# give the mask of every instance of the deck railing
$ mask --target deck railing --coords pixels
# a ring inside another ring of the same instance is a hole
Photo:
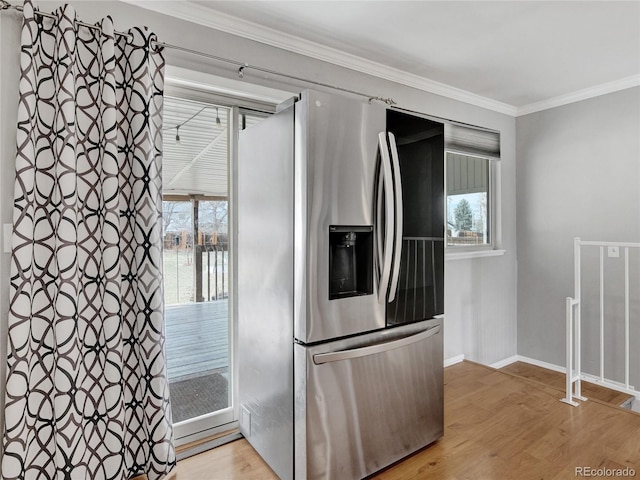
[[[640,249],[640,243],[584,241],[577,237],[574,240],[574,297],[566,297],[566,396],[560,400],[574,406],[580,405],[574,400],[586,400],[581,391],[581,382],[585,377],[608,388],[636,396],[640,394],[630,383],[630,249]],[[605,378],[605,278],[604,269],[605,247],[609,257],[619,257],[622,250],[624,261],[624,383]],[[581,369],[581,343],[582,305],[581,296],[582,286],[581,277],[582,247],[595,247],[599,249],[599,376],[593,376],[585,375]]]
[[[203,258],[203,262],[206,266],[206,271],[205,275],[206,283],[206,297],[204,297],[205,286],[203,285],[203,296],[206,301],[211,301],[228,298],[228,286],[229,274],[228,270],[229,262],[229,252],[226,244],[222,245],[208,245],[204,247],[202,252]]]
[[[179,245],[164,249],[164,270],[165,302],[168,305],[208,301],[214,301],[229,298],[229,256],[228,243],[219,243],[215,245],[210,244],[196,245],[195,251],[191,245],[181,249]]]

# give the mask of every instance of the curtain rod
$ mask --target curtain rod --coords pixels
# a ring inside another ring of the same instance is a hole
[[[385,98],[351,90],[344,88],[275,71],[222,57],[192,49],[154,40],[150,42],[154,48],[168,48],[184,52],[190,54],[238,66],[238,77],[243,78],[245,69],[252,69],[266,73],[333,89],[344,92],[361,96],[368,98],[369,102],[375,101],[379,101],[391,106],[396,105],[396,102],[391,98]],[[427,116],[433,119],[492,132],[496,131],[437,116]],[[12,9],[22,13],[23,7],[12,4],[5,0],[0,0],[0,11]],[[33,13],[48,18],[57,19],[55,15],[37,10]],[[78,21],[75,24],[89,28],[99,30],[99,26]],[[425,116],[423,113],[408,109],[397,107],[393,107],[399,110],[404,111]],[[127,36],[130,34],[121,32],[115,31],[115,35],[123,36]]]
[[[379,101],[391,106],[397,103],[390,97],[385,98],[356,91],[337,86],[316,81],[276,71],[242,62],[237,61],[180,46],[158,41],[151,41],[151,46],[155,48],[167,48],[184,52],[190,54],[195,55],[238,66],[238,77],[243,79],[245,71],[249,69],[306,83],[336,90],[368,98],[369,102],[375,101]],[[0,11],[12,9],[22,13],[24,8],[18,5],[14,5],[5,0],[0,0]],[[91,29],[100,30],[99,26],[90,24],[76,20],[74,24],[86,27]],[[53,19],[57,19],[56,15],[35,10],[34,14]],[[118,36],[127,36],[130,34],[116,31],[113,33]]]
[[[238,74],[239,78],[244,78],[244,74],[247,69],[255,70],[260,72],[279,76],[298,81],[328,88],[368,98],[369,102],[375,101],[379,101],[389,105],[394,105],[397,103],[391,98],[385,98],[360,92],[329,84],[292,75],[234,60],[233,60],[180,46],[158,41],[152,41],[153,44],[162,48],[168,48],[230,64],[238,66]]]
[[[14,5],[5,0],[0,0],[0,11],[11,9],[21,13],[23,12],[23,7],[19,5]],[[75,19],[75,25],[83,26],[92,29],[97,30],[101,30],[100,26],[83,22]],[[34,10],[34,14],[37,15],[55,20],[57,19],[57,16],[53,14],[40,11],[41,10]],[[127,37],[130,35],[127,33],[114,31],[115,36],[123,36]]]

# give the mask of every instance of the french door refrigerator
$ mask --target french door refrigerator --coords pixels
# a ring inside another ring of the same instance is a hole
[[[438,122],[357,99],[306,90],[277,113],[239,134],[238,185],[238,347],[240,431],[281,479],[360,479],[439,439],[443,433],[443,412],[444,186],[444,126]]]

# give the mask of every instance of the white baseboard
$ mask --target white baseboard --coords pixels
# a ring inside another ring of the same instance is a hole
[[[542,361],[535,359],[519,355],[515,355],[496,362],[489,365],[488,366],[492,368],[499,369],[507,366],[511,364],[519,361],[520,362],[526,363],[544,368],[561,373],[565,373],[566,369],[563,367]],[[453,359],[455,363],[462,360],[457,360],[458,357],[454,357]],[[445,367],[447,364],[447,360],[445,360]],[[461,355],[462,359],[464,359],[464,355]]]
[[[444,360],[444,367],[447,367],[461,362],[465,359],[464,355],[459,355]]]
[[[517,355],[514,355],[514,356],[504,359],[489,365],[492,368],[499,369],[511,364],[517,362],[519,359]]]
[[[548,369],[554,371],[562,373],[566,373],[566,368],[553,364],[523,356],[517,355],[517,361],[526,363]]]
[[[490,367],[498,369],[506,366],[517,361],[530,364],[536,366],[564,374],[566,373],[566,367],[560,366],[524,356],[516,355],[490,365]],[[632,384],[628,389],[625,384],[606,379],[603,381],[598,377],[590,374],[582,373],[581,376],[581,380],[590,383],[602,386],[614,390],[629,394],[630,395],[638,396],[638,392]]]
[[[520,362],[526,363],[544,368],[561,373],[565,373],[566,369],[563,367],[542,361],[535,359],[519,355],[515,355],[499,361],[489,365],[491,368],[499,369],[519,361]]]

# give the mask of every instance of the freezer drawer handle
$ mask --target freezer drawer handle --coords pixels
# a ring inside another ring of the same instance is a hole
[[[326,363],[352,359],[367,356],[384,352],[416,343],[439,333],[441,328],[439,324],[428,329],[409,336],[383,343],[374,345],[346,350],[327,353],[317,354],[313,356],[314,363],[318,365]]]

